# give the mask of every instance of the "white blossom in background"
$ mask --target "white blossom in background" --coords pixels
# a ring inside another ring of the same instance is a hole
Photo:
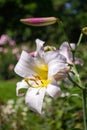
[[[75,59],[74,60],[76,61],[73,61],[73,55],[72,51],[75,51],[76,47],[75,43],[70,43],[69,45],[69,43],[65,41],[66,42],[63,42],[59,49],[61,55],[62,53],[63,57],[64,55],[66,59],[68,64],[73,64],[73,62],[75,62],[75,64],[78,64],[83,65],[83,61],[79,58],[75,57]]]
[[[59,49],[60,54],[64,56],[66,59],[68,64],[72,66],[73,63],[74,64],[78,64],[82,66],[83,64],[83,60],[79,58],[75,57],[74,58],[73,60],[73,53],[71,52],[76,50],[76,44],[74,43],[70,43],[70,44],[66,41],[62,43]],[[67,78],[64,78],[64,80],[66,84],[63,86],[67,87],[72,88],[73,84],[69,79],[70,78],[65,77]],[[68,73],[72,79],[75,79],[75,76],[73,72],[72,74],[73,69],[71,66],[70,72]]]

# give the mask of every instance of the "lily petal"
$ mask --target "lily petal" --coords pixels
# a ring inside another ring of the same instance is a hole
[[[44,64],[43,56],[44,54],[44,50],[43,45],[45,42],[39,39],[36,39],[36,50],[35,55],[38,59],[39,60]]]
[[[39,52],[43,47],[43,45],[45,42],[39,39],[36,39],[36,52]]]
[[[75,46],[76,48],[75,43],[70,43],[71,48],[69,47],[69,43],[67,42],[63,42],[61,46],[60,47],[60,54],[61,54],[66,57],[68,63],[71,64],[72,64],[72,56],[73,58],[71,50],[69,49],[75,50]]]
[[[45,61],[48,65],[48,78],[49,78],[62,70],[63,70],[68,67],[66,62],[66,58],[62,55],[58,53],[60,52],[56,51],[50,51],[46,53],[44,57],[45,57]]]
[[[61,91],[57,84],[53,85],[55,84],[49,84],[47,87],[46,91],[49,95],[55,99],[59,96],[61,95]]]
[[[55,59],[56,59],[62,62],[66,62],[66,58],[62,55],[58,52],[60,51],[47,51],[49,52],[45,52],[44,57],[45,62],[48,64],[49,64],[49,62],[54,60]]]
[[[67,71],[65,70],[64,69],[62,73],[62,71],[57,73],[53,76],[56,81],[59,81],[65,78],[66,78],[67,75],[66,74]]]
[[[40,114],[42,114],[42,106],[45,93],[46,89],[47,88],[40,88],[42,89],[38,88],[40,89],[34,88],[29,88],[26,94],[25,101],[29,108],[34,111]]]
[[[23,80],[22,81],[17,83],[16,91],[16,95],[19,96],[23,96],[25,94],[23,93],[19,93],[19,90],[23,88],[27,88],[26,89],[28,88],[28,84]]]
[[[14,71],[20,76],[23,77],[28,77],[32,75],[32,74],[36,74],[34,70],[33,72],[35,65],[35,59],[28,54],[28,53],[24,51],[23,50],[20,58],[16,66],[15,67]]]
[[[75,50],[76,47],[75,43],[70,43],[70,47],[69,48],[69,43],[65,41],[65,43],[64,41],[60,47],[60,49],[66,49],[68,46],[69,50],[71,46],[71,49]]]
[[[60,61],[55,60],[54,61],[49,63],[48,68],[48,78],[57,74],[58,73],[60,73],[63,69],[63,73],[66,73],[66,69],[67,71],[69,67],[68,68],[67,64],[61,63],[57,63]],[[64,70],[65,70],[65,71],[64,72]]]
[[[35,41],[36,43],[36,51],[30,53],[28,54],[34,57],[38,55],[40,51],[43,52],[41,50],[43,49],[43,45],[45,42],[37,38]]]
[[[75,50],[76,48],[76,47],[75,43],[70,43],[71,49]]]

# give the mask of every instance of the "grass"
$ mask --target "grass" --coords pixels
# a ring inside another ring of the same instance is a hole
[[[16,100],[17,99],[16,92],[16,82],[18,81],[14,80],[10,80],[6,81],[5,80],[1,80],[0,83],[0,101],[6,102],[7,101],[10,99],[12,99]]]

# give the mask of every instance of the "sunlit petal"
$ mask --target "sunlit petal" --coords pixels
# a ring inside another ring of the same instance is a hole
[[[75,50],[76,48],[76,44],[74,43],[70,43],[71,49]]]
[[[49,70],[48,70],[48,77],[50,77],[60,72],[61,71],[64,70],[64,68],[67,68],[67,65],[62,63],[58,63],[58,61],[50,62],[50,64],[48,65]],[[65,69],[66,70],[66,69]],[[65,72],[66,72],[66,71]]]
[[[71,64],[72,64],[72,56],[73,58],[71,50],[75,50],[76,46],[75,43],[70,43],[70,47],[68,42],[63,42],[61,46],[60,47],[60,54],[61,54],[66,57],[68,63]]]
[[[42,64],[45,64],[43,57],[44,55],[44,49],[43,45],[45,42],[39,39],[36,39],[36,48],[35,55],[37,59],[38,57],[38,61],[39,59],[41,63],[42,61]]]
[[[61,55],[60,55],[59,51],[49,51],[44,54],[44,59],[47,64],[51,61],[54,61],[52,60],[56,59],[60,61],[66,61],[65,57]]]
[[[45,56],[45,60],[48,65],[48,77],[50,77],[54,75],[59,72],[65,68],[67,68],[66,58],[60,54],[59,53],[58,51],[54,52],[56,51],[49,51],[51,52],[47,52]]]
[[[35,71],[34,73],[33,69],[31,69],[33,66],[35,64],[33,59],[27,52],[23,51],[22,52],[21,56],[14,70],[19,76],[23,77],[27,77],[31,75],[32,75],[32,72],[34,75]]]
[[[34,111],[40,114],[42,113],[42,106],[45,93],[46,88],[36,89],[38,88],[29,88],[26,94],[25,101],[29,108]]]
[[[55,99],[59,96],[61,95],[61,91],[57,84],[49,84],[47,87],[46,91],[49,95]]]
[[[41,67],[45,64],[42,62],[43,61],[38,58],[31,57],[27,52],[23,51],[19,60],[14,70],[16,73],[22,77],[28,77],[32,75],[33,74],[37,74],[38,72],[37,73],[38,69],[38,67],[39,69],[41,65]]]
[[[66,49],[67,47],[70,48],[71,46],[71,49],[75,50],[76,46],[75,43],[70,43],[70,47],[69,44],[69,43],[65,41],[65,43],[64,41],[60,47],[60,49]]]
[[[43,45],[45,42],[39,39],[36,39],[36,52],[39,52],[43,47]]]

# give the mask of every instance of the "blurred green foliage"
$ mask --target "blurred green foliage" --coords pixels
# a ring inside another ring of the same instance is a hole
[[[20,0],[14,1],[16,0],[0,0],[0,35],[5,34],[7,34],[16,40],[20,43],[22,42],[20,41],[30,41],[30,49],[32,44],[33,43],[29,40],[34,40],[35,42],[35,38],[39,38],[43,40],[44,40],[48,41],[46,42],[52,45],[56,44],[56,45],[67,39],[66,34],[68,37],[71,43],[72,42],[77,42],[82,27],[87,26],[87,11],[86,0],[78,0],[80,1],[72,0],[25,0],[27,1]],[[78,93],[80,95],[78,96],[69,96],[61,97],[54,101],[52,101],[50,105],[46,104],[45,113],[46,114],[41,117],[30,111],[27,111],[25,117],[27,118],[23,118],[23,110],[25,106],[24,102],[17,104],[16,103],[13,105],[11,110],[15,110],[8,114],[9,113],[2,114],[4,109],[7,107],[6,103],[11,97],[14,101],[16,99],[15,88],[16,81],[14,80],[7,81],[3,80],[5,81],[0,81],[0,130],[33,130],[78,130],[83,129],[82,105],[81,94],[78,88],[77,89],[75,85],[72,90],[72,88],[63,86],[63,85],[60,86],[63,92],[68,92],[70,95]],[[60,24],[57,24],[45,27],[31,27],[23,24],[18,21],[22,18],[33,17],[50,17],[48,16],[53,16],[57,17],[61,19],[64,25],[64,29],[63,31],[63,29]],[[11,49],[7,48],[9,49],[7,53],[5,55],[4,53],[0,54],[0,59],[4,62],[0,62],[0,67],[2,68],[0,71],[1,75],[4,76],[4,79],[8,79],[10,76],[14,76],[13,72],[7,69],[10,64],[11,63],[15,64],[17,59],[15,59],[14,55],[12,55]],[[84,64],[82,68],[81,66],[78,67],[81,75],[82,82],[86,81],[87,79],[87,49],[86,45],[82,45],[79,49],[76,57],[80,57],[84,60]],[[87,39],[86,37],[83,37],[83,40],[84,44]],[[15,107],[16,105],[20,105],[16,108]],[[65,30],[66,35],[65,36],[64,31]]]
[[[21,100],[21,97],[16,97],[16,91],[15,89],[17,81],[22,80],[17,77],[15,81],[15,79],[9,80],[1,80],[0,83],[0,125],[0,130],[21,130],[45,130],[83,130],[83,119],[82,100],[82,96],[81,98],[82,93],[81,93],[80,89],[75,86],[72,85],[74,84],[68,84],[70,83],[65,84],[65,82],[60,83],[59,85],[64,95],[60,97],[55,100],[52,99],[47,97],[44,101],[43,105],[44,115],[41,116],[35,113],[30,110],[25,111],[25,108],[26,106],[24,102],[24,98],[25,96],[22,97],[22,101],[21,102],[17,100]],[[80,73],[81,78],[84,85],[84,82],[87,82],[87,47],[84,43],[84,45],[82,45],[78,48],[78,52],[76,54],[77,57],[81,57],[81,58],[84,62],[83,66],[78,66],[78,70]],[[7,104],[10,99],[13,100],[14,104]],[[10,114],[9,112],[10,110]]]
[[[39,129],[44,130],[83,130],[82,104],[81,94],[78,88],[76,88],[76,86],[69,88],[65,88],[64,84],[61,86],[59,87],[61,88],[63,93],[67,93],[70,95],[66,96],[57,98],[56,100],[50,99],[50,97],[44,97],[46,98],[44,101],[44,115],[41,116],[33,112],[27,108],[24,101],[24,97],[16,97],[15,94],[15,85],[17,81],[13,80],[12,80],[4,82],[5,81],[1,81],[0,88],[0,130],[41,130]],[[72,96],[72,94],[76,94],[77,93],[79,94],[76,96]],[[49,98],[51,102],[49,104]],[[3,96],[4,94],[4,98]]]
[[[67,40],[61,27],[59,26],[61,25],[54,25],[46,27],[42,27],[36,28],[38,27],[32,27],[25,25],[24,25],[18,21],[22,18],[33,17],[45,17],[54,16],[60,18],[63,22],[65,30],[66,33],[69,38],[70,42],[77,42],[77,40],[78,38],[82,27],[87,26],[87,15],[86,0],[82,1],[84,0],[75,1],[77,0],[40,0],[25,0],[27,1],[20,0],[14,1],[16,0],[0,0],[0,35],[4,33],[8,34],[16,40],[18,41],[22,41],[33,40],[38,37],[39,38],[43,40],[50,41],[50,42],[54,40],[55,42],[59,43],[62,41]],[[87,39],[83,39],[84,42]]]

